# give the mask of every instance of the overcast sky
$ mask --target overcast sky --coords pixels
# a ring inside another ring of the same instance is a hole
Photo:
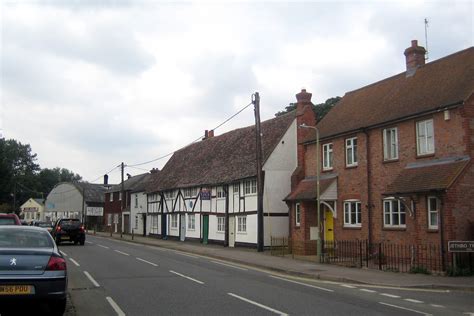
[[[42,168],[64,167],[80,174],[85,180],[93,181],[123,161],[129,165],[151,160],[183,147],[251,102],[251,93],[258,91],[261,96],[261,116],[264,121],[295,100],[295,94],[304,88],[313,93],[313,103],[320,103],[333,96],[343,96],[346,92],[405,71],[404,50],[414,38],[425,47],[424,17],[429,19],[428,36],[429,62],[473,45],[473,1],[373,1],[296,1],[194,2],[152,1],[90,1],[1,1],[1,81],[0,132],[6,138],[30,144]],[[236,128],[254,124],[253,111],[251,106],[216,132],[216,136]],[[162,159],[139,168],[163,167],[167,159]],[[120,173],[117,169],[110,174],[112,182],[118,182]],[[126,172],[132,174],[144,173],[141,169],[127,168]]]

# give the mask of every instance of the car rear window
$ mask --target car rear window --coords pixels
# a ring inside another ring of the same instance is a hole
[[[47,231],[31,230],[20,230],[0,229],[0,248],[53,248],[53,243],[52,239]]]
[[[64,228],[71,227],[75,228],[80,226],[81,222],[80,223],[79,219],[68,219],[66,220],[61,220],[60,224],[59,225]]]
[[[47,223],[38,223],[37,226],[42,227],[51,227],[51,224]]]
[[[0,225],[15,225],[16,223],[15,219],[11,217],[0,217]]]

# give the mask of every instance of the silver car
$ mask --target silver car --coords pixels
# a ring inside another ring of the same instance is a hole
[[[66,261],[59,251],[51,235],[43,228],[31,226],[0,226],[0,306],[9,305],[5,303],[23,303],[28,300],[48,303],[50,312],[55,315],[62,315],[65,311],[67,296],[67,272]]]

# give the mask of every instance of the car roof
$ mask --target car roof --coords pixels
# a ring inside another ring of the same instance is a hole
[[[0,230],[22,230],[39,231],[43,232],[45,231],[43,228],[35,226],[14,225],[13,225],[0,225]]]

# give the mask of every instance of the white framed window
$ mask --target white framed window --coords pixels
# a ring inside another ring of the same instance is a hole
[[[237,232],[242,233],[246,233],[246,223],[247,217],[245,216],[239,216],[237,217],[238,223],[237,228]]]
[[[217,219],[217,231],[220,232],[225,232],[225,217],[223,216],[218,216]]]
[[[348,200],[344,202],[344,226],[347,227],[361,227],[361,202],[357,200]]]
[[[240,190],[240,183],[234,183],[233,186],[233,192],[234,194],[238,194]]]
[[[301,207],[300,203],[296,203],[295,208],[295,225],[299,227],[301,223]]]
[[[333,143],[323,144],[323,170],[331,170],[333,167]]]
[[[384,227],[393,227],[402,228],[406,227],[406,214],[405,205],[399,200],[392,198],[388,198],[383,200],[384,222]]]
[[[195,230],[195,214],[188,214],[188,230]]]
[[[184,197],[186,198],[193,197],[197,196],[197,193],[198,191],[196,187],[192,188],[188,188],[184,189]]]
[[[245,180],[244,183],[244,191],[245,195],[252,195],[257,193],[257,181],[256,179],[252,179],[250,180]]]
[[[110,194],[109,201],[112,202],[113,202],[113,192],[110,192]]]
[[[138,194],[135,194],[135,208],[138,208]]]
[[[350,167],[351,166],[357,166],[358,161],[357,158],[357,137],[352,137],[354,138],[349,138],[345,140],[346,148],[346,166]]]
[[[113,222],[114,224],[118,224],[119,222],[119,214],[117,213],[114,214]]]
[[[398,159],[398,138],[397,129],[396,127],[394,128],[388,128],[383,130],[383,134],[384,154],[384,160],[393,160]]]
[[[433,119],[428,119],[430,120],[419,121],[416,123],[417,143],[417,154],[422,155],[431,154],[435,152],[434,143],[434,136]]]
[[[171,228],[173,229],[177,229],[178,227],[178,214],[171,214]]]
[[[433,196],[429,196],[427,200],[428,208],[428,225],[429,229],[438,229],[439,225],[439,211],[440,205],[439,200],[438,198]]]
[[[217,198],[225,198],[226,195],[224,190],[222,186],[220,186],[216,188],[217,193],[215,194],[217,194]]]

